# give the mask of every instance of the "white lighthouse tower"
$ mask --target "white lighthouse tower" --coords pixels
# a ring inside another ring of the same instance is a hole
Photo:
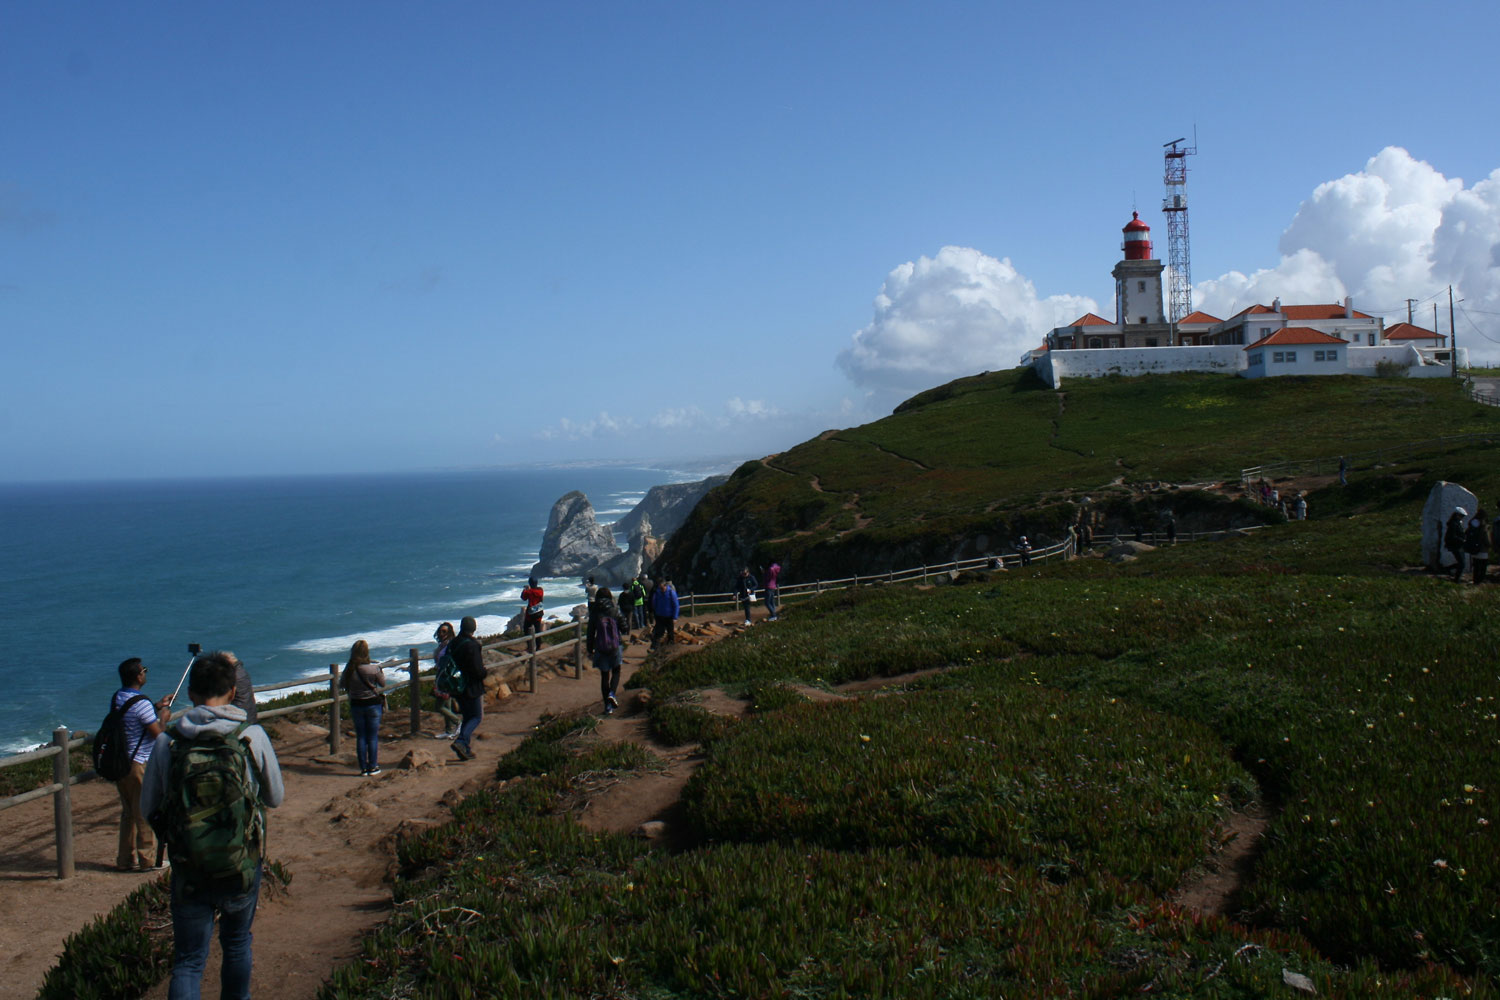
[[[1162,278],[1164,267],[1162,261],[1153,258],[1149,226],[1139,219],[1138,213],[1133,212],[1131,221],[1123,227],[1124,239],[1122,249],[1125,257],[1113,268],[1116,296],[1116,322],[1128,334],[1134,332],[1129,328],[1137,326],[1162,326],[1166,324]]]

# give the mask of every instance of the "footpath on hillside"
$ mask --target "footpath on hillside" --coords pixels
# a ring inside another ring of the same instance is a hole
[[[459,762],[445,741],[432,738],[443,726],[435,712],[423,716],[423,733],[411,736],[405,711],[387,712],[380,752],[382,775],[362,778],[354,760],[352,730],[346,730],[343,753],[330,757],[324,725],[268,720],[288,790],[283,805],[269,813],[268,856],[283,863],[292,876],[288,892],[263,894],[254,929],[254,994],[288,1000],[313,997],[333,968],[356,957],[364,933],[384,920],[392,907],[389,874],[400,833],[447,821],[453,805],[472,792],[495,783],[494,763],[531,733],[541,716],[600,708],[599,674],[587,665],[576,680],[571,662],[555,670],[539,670],[538,691],[487,702],[472,762]],[[120,809],[116,787],[101,780],[74,785],[72,794],[77,876],[57,880],[51,797],[44,797],[6,812],[0,838],[0,998],[33,998],[67,937],[121,902],[132,890],[158,875],[118,873],[113,867]],[[580,820],[595,829],[628,832],[671,808],[694,765],[691,750],[652,747],[667,765],[664,772],[592,800]],[[607,739],[650,742],[634,691],[621,691],[621,712],[601,720],[600,734]],[[737,614],[721,613],[680,619],[679,636],[701,644],[738,632]],[[639,639],[626,647],[622,684],[643,664],[648,645]],[[206,995],[214,995],[218,960],[216,943]],[[145,996],[165,998],[165,981]],[[670,655],[688,652],[697,646],[681,642]]]

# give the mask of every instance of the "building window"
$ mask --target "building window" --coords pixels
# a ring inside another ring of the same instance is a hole
[[[1316,350],[1314,353],[1314,362],[1323,362],[1325,359],[1325,352],[1322,350]]]
[[[1138,283],[1138,292],[1145,292],[1146,289],[1144,280],[1140,280]]]
[[[1249,364],[1252,366],[1262,365],[1264,360],[1263,354],[1261,352],[1257,352],[1250,355]]]
[[[1146,338],[1145,342],[1145,346],[1150,347],[1158,347],[1158,338],[1152,337],[1150,338]]]
[[[1096,337],[1088,339],[1088,347],[1092,349],[1098,349],[1102,347],[1101,339]]]
[[[1273,363],[1284,363],[1285,359],[1285,352],[1279,352],[1273,352],[1272,359]]]
[[[1147,324],[1147,317],[1141,315],[1138,319],[1139,324]]]
[[[1297,356],[1295,351],[1287,351],[1285,359],[1287,363],[1295,363],[1297,360]]]
[[[1326,360],[1330,362],[1334,362],[1338,361],[1338,351],[1335,349],[1331,349],[1326,352]]]

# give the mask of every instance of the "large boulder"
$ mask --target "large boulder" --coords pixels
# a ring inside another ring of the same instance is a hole
[[[1445,526],[1448,518],[1456,508],[1463,508],[1467,515],[1473,516],[1478,508],[1478,500],[1473,493],[1461,485],[1440,480],[1431,490],[1423,509],[1421,524],[1421,555],[1423,564],[1433,570],[1451,569],[1454,563],[1453,557],[1442,545]]]
[[[659,539],[640,534],[630,536],[628,550],[589,571],[600,585],[610,587],[618,595],[621,584],[637,575],[659,555],[662,546]]]
[[[532,566],[531,575],[539,577],[563,577],[583,574],[621,554],[611,530],[597,522],[594,507],[581,491],[573,491],[560,498],[553,506],[536,565]]]
[[[701,498],[712,489],[728,481],[727,474],[708,478],[697,482],[670,484],[653,487],[635,508],[613,525],[613,531],[628,538],[640,534],[665,539],[678,530]]]

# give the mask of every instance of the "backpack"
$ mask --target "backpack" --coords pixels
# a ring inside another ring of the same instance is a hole
[[[438,663],[436,674],[436,686],[439,691],[453,697],[460,697],[464,696],[467,684],[458,665],[449,652],[445,650]]]
[[[264,809],[249,776],[250,757],[247,739],[242,735],[249,725],[246,721],[227,734],[203,734],[188,740],[173,729],[166,791],[156,825],[169,846],[174,872],[185,877],[189,891],[218,890],[239,893],[249,891],[262,858],[265,829]]]
[[[596,630],[594,642],[595,653],[612,653],[620,649],[620,633],[617,621],[614,616],[601,613]]]
[[[146,734],[144,728],[134,747],[128,747],[125,729],[125,715],[137,702],[149,699],[143,694],[136,694],[117,707],[110,710],[101,724],[93,740],[92,759],[93,768],[100,777],[113,782],[118,781],[130,772],[135,753]]]

